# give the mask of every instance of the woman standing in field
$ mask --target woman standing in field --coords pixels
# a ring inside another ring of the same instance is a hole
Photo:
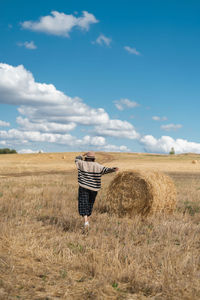
[[[76,156],[75,161],[78,171],[78,181],[79,185],[78,196],[78,209],[79,213],[84,219],[84,228],[87,229],[89,228],[89,217],[92,213],[93,206],[96,198],[97,194],[101,187],[101,176],[109,173],[118,171],[117,167],[109,168],[105,167],[96,162],[95,161],[95,152],[88,152],[80,156]],[[83,159],[84,156],[84,161]]]

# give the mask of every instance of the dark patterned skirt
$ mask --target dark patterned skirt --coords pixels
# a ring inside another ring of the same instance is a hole
[[[80,215],[83,216],[90,216],[92,212],[93,207],[95,200],[96,197],[98,192],[87,189],[80,186],[79,185],[78,198],[78,210]]]

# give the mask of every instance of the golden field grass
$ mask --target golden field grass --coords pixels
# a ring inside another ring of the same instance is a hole
[[[107,166],[117,165],[121,170],[134,169],[143,170],[148,169],[152,169],[167,172],[200,172],[200,155],[196,154],[174,155],[164,155],[129,153],[105,153],[99,152],[97,155],[97,161],[101,163],[106,163]],[[69,152],[67,153],[55,153],[27,154],[23,155],[17,154],[7,154],[5,159],[5,155],[0,155],[0,175],[12,174],[30,175],[31,172],[34,175],[40,175],[50,173],[59,174],[63,172],[75,170],[74,158],[78,153]],[[197,161],[197,164],[192,164],[193,159]]]
[[[0,299],[33,299],[38,300],[69,299],[146,299],[152,299],[157,300],[170,299],[200,299],[200,163],[192,164],[192,160],[200,160],[197,154],[170,156],[141,154],[97,153],[98,161],[107,166],[119,166],[121,170],[130,169],[153,169],[167,172],[174,180],[178,193],[177,210],[171,215],[144,218],[136,217],[132,219],[126,217],[120,218],[108,213],[105,194],[108,185],[116,174],[110,174],[103,177],[103,187],[97,197],[92,217],[90,221],[91,227],[88,235],[82,234],[82,221],[77,211],[77,175],[74,163],[75,153],[57,153],[53,154],[0,155],[0,274]]]

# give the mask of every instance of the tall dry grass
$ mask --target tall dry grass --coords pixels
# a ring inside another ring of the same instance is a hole
[[[162,217],[151,217],[143,219],[137,216],[133,219],[121,218],[108,214],[105,199],[106,188],[114,175],[106,175],[103,180],[104,187],[98,195],[91,220],[91,228],[88,235],[82,235],[82,221],[77,212],[77,194],[76,171],[65,175],[58,175],[36,176],[13,178],[3,178],[0,183],[0,299],[52,299],[152,299],[157,300],[170,299],[200,299],[200,261],[199,257],[200,243],[200,184],[197,175],[189,177],[177,174],[174,178],[178,191],[178,206],[176,211],[173,215]]]

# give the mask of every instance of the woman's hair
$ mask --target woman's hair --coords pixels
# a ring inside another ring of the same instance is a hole
[[[85,161],[90,161],[94,162],[95,160],[95,158],[91,158],[85,157]]]

